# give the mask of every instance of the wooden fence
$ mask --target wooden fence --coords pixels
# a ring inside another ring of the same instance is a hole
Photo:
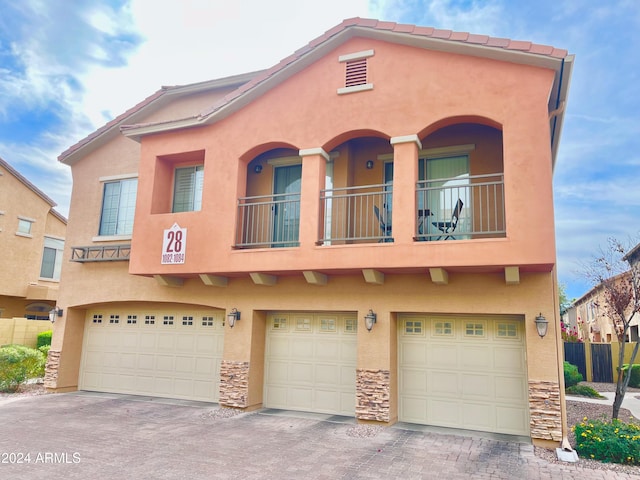
[[[613,383],[617,377],[618,359],[620,345],[617,343],[571,343],[564,342],[564,360],[577,366],[578,370],[586,381],[609,383]],[[627,343],[625,347],[625,356],[624,363],[629,363],[631,353],[636,343]],[[640,358],[636,358],[635,364],[640,364]]]

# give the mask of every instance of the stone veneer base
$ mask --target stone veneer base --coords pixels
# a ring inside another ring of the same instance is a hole
[[[357,369],[356,374],[356,418],[363,420],[370,420],[382,422],[390,422],[390,372],[386,370]]]
[[[557,382],[537,381],[529,381],[529,396],[531,437],[535,439],[550,440],[559,442],[562,441],[562,425],[561,406],[560,387]]]
[[[45,369],[44,386],[49,389],[55,389],[57,385],[58,371],[61,352],[56,350],[52,350],[50,349],[48,353]]]
[[[230,407],[247,408],[248,388],[249,362],[245,362],[227,361],[223,360],[220,369],[220,381],[219,404]]]

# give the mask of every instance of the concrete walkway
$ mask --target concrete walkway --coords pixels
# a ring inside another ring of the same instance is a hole
[[[411,430],[398,427],[387,428],[356,425],[353,418],[301,415],[294,412],[262,411],[221,418],[216,404],[108,394],[76,392],[25,398],[0,405],[0,479],[84,479],[101,480],[124,479],[293,479],[297,480],[372,479],[560,479],[602,480],[607,479],[640,479],[640,475],[634,475],[584,468],[574,464],[549,463],[535,455],[532,444],[508,440]]]
[[[625,396],[621,407],[629,410],[636,419],[640,419],[640,392],[627,392]],[[607,398],[605,399],[594,399],[586,397],[567,395],[565,400],[578,401],[612,406],[615,396],[615,392],[601,392],[599,393]]]

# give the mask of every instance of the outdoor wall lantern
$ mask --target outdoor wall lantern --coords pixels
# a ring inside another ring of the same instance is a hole
[[[49,320],[54,324],[57,318],[62,316],[63,315],[63,311],[61,308],[55,307],[53,309],[49,311]]]
[[[368,313],[365,316],[365,326],[368,331],[372,330],[373,326],[377,321],[377,315],[370,309]]]
[[[261,173],[263,168],[261,164],[256,164],[254,168],[254,172],[257,174]]]
[[[374,165],[374,164],[373,160],[368,160],[366,163],[366,168],[368,169],[372,169]]]
[[[539,335],[542,338],[546,335],[548,326],[548,322],[541,312],[535,319],[536,328]]]
[[[233,328],[236,322],[236,321],[241,319],[241,312],[237,311],[237,309],[233,308],[227,316],[227,319],[230,327]]]

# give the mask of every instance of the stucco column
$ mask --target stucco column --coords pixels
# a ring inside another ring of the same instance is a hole
[[[240,408],[251,410],[258,408],[262,405],[262,393],[264,358],[265,330],[265,313],[251,310],[247,304],[246,308],[237,302],[232,306],[241,312],[241,319],[237,321],[232,329],[226,321],[223,356],[220,369],[220,388],[219,403],[224,406]],[[229,313],[233,307],[228,307],[225,314]]]
[[[394,148],[393,211],[399,213],[393,214],[392,233],[395,243],[412,243],[415,232],[417,215],[416,204],[416,186],[418,178],[418,160],[419,150],[423,147],[417,135],[406,135],[408,136],[392,137],[390,141]]]
[[[397,421],[397,375],[396,320],[395,315],[387,311],[375,311],[375,304],[358,310],[358,351],[356,375],[356,417],[363,421],[374,421],[392,424]],[[378,318],[370,332],[365,327],[364,318],[370,308],[376,312]]]
[[[58,318],[53,327],[53,334],[51,347],[49,351],[45,372],[45,386],[49,391],[62,392],[77,390],[78,386],[80,362],[83,339],[84,325],[86,314],[86,310],[69,308],[65,310],[63,316]]]
[[[320,194],[325,185],[326,164],[330,159],[329,155],[321,148],[314,148],[300,150],[299,154],[302,159],[302,170],[301,187],[299,240],[301,246],[313,246],[319,240],[320,216],[321,211]]]

